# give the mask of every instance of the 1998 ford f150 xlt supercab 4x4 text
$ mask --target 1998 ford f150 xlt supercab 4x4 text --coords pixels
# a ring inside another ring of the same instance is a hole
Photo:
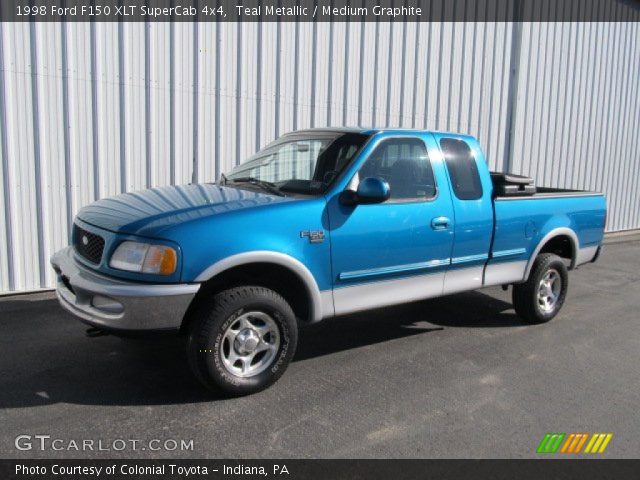
[[[76,217],[70,246],[51,257],[58,280],[57,294],[63,307],[87,323],[107,332],[172,329],[188,334],[188,356],[193,372],[206,385],[239,395],[258,391],[278,380],[296,351],[298,322],[316,322],[329,317],[495,285],[513,285],[514,310],[528,323],[546,322],[558,313],[567,295],[568,270],[598,259],[606,218],[606,197],[597,193],[535,187],[528,178],[507,174],[490,173],[478,142],[470,136],[426,131],[362,129],[314,129],[290,133],[272,143],[215,183],[155,188],[100,200],[82,209]]]

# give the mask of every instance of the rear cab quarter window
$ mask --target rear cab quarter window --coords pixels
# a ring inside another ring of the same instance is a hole
[[[473,151],[468,143],[460,139],[444,137],[440,139],[440,147],[444,156],[446,167],[450,177],[453,190],[456,197],[461,200],[476,200],[481,198],[483,194],[482,184]]]

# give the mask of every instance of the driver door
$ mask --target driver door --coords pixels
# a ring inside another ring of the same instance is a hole
[[[330,211],[332,258],[332,270],[334,281],[334,304],[337,315],[441,295],[443,290],[444,276],[450,261],[453,238],[453,208],[441,157],[434,153],[437,162],[431,161],[428,151],[437,152],[433,138],[426,133],[424,136],[391,137],[380,140],[349,184],[349,188],[355,190],[360,180],[369,177],[380,177],[390,185],[390,198],[384,203],[349,206],[341,204],[337,196]]]

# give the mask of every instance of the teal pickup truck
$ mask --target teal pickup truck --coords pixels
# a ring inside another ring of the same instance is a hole
[[[62,306],[95,329],[111,332],[171,330],[188,335],[188,357],[194,373],[206,386],[242,395],[266,388],[280,377],[295,354],[299,324],[390,305],[420,300],[493,285],[513,285],[513,304],[525,323],[547,322],[559,312],[568,294],[568,271],[599,258],[606,218],[606,202],[603,194],[535,186],[527,177],[490,172],[478,142],[473,137],[452,133],[380,129],[324,129],[303,130],[284,135],[212,184],[170,186],[119,195],[92,203],[77,213],[70,246],[54,255],[51,261],[58,278],[57,294]]]

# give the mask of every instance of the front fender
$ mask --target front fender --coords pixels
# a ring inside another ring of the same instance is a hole
[[[271,251],[253,251],[238,254],[222,259],[204,269],[196,278],[195,282],[205,282],[226,271],[235,267],[257,263],[264,263],[280,265],[292,271],[300,280],[304,285],[311,300],[311,304],[310,308],[312,321],[318,321],[325,317],[334,315],[331,290],[321,292],[313,275],[303,263],[296,259],[290,256],[279,252]]]

